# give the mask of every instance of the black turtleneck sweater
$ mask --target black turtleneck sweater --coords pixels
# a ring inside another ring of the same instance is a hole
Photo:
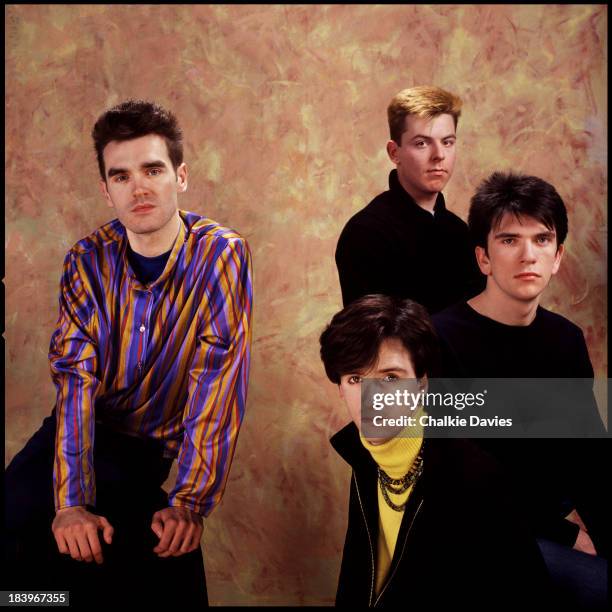
[[[348,221],[339,238],[335,256],[338,269],[344,306],[364,295],[378,293],[411,299],[423,305],[432,314],[460,301],[474,296],[484,288],[485,278],[478,269],[467,226],[458,216],[446,209],[443,195],[438,193],[433,215],[419,206],[399,183],[396,169],[389,175],[389,190],[380,194]]]

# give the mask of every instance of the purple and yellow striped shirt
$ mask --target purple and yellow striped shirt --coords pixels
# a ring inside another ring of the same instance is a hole
[[[49,357],[52,377],[57,389],[56,411],[57,425],[54,479],[55,509],[78,505],[95,505],[96,490],[93,466],[94,421],[109,421],[116,430],[129,434],[163,441],[166,457],[177,457],[179,475],[168,499],[171,506],[183,506],[207,516],[219,501],[223,493],[245,409],[250,355],[252,292],[250,253],[246,241],[233,231],[190,212],[180,211],[182,224],[164,270],[155,282],[143,286],[136,278],[126,258],[127,236],[124,226],[116,219],[77,243],[66,255],[61,282],[59,320],[51,341]]]

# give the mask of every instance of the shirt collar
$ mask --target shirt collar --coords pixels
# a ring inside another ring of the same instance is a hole
[[[147,285],[143,285],[137,278],[129,263],[127,255],[128,240],[127,233],[124,228],[122,251],[121,257],[126,270],[133,284],[134,288],[143,290],[150,289],[155,286],[159,286],[164,283],[172,271],[185,242],[186,242],[189,236],[189,232],[187,229],[183,211],[179,211],[179,217],[180,221],[178,233],[167,261],[164,269],[160,276],[153,282]]]
[[[396,168],[389,173],[389,188],[392,194],[400,201],[408,205],[409,210],[416,214],[420,214],[426,217],[432,217],[431,213],[425,210],[418,205],[410,194],[404,189],[399,181],[397,170]],[[444,195],[439,191],[434,207],[434,216],[446,210]]]
[[[375,463],[372,457],[360,441],[359,431],[355,423],[351,422],[331,437],[330,442],[333,447],[336,451],[349,465],[355,469],[362,468],[366,466],[373,467]]]

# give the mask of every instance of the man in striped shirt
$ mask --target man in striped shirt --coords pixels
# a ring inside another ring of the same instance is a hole
[[[145,601],[138,582],[146,580],[159,588],[154,591],[154,602],[205,604],[207,599],[200,544],[203,519],[220,503],[245,409],[251,330],[252,287],[250,253],[245,239],[211,220],[178,208],[178,194],[187,190],[187,168],[183,160],[181,131],[173,114],[152,103],[128,100],[103,114],[92,129],[101,177],[101,192],[117,217],[77,243],[66,255],[61,282],[59,319],[51,341],[49,359],[57,396],[54,411],[6,470],[8,550],[18,588],[69,585],[75,592],[71,603],[112,593],[110,602],[121,587],[139,591],[137,602]],[[161,488],[175,457],[178,465],[176,481],[168,497]],[[43,540],[51,522],[56,550],[43,552]],[[26,564],[31,581],[26,585],[19,570]],[[54,567],[62,581],[51,584]],[[48,584],[36,584],[44,576]]]

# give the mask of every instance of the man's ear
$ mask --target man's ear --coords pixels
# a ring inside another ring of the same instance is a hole
[[[398,152],[399,146],[394,140],[390,140],[387,142],[386,149],[389,157],[392,162],[396,164],[398,163]]]
[[[177,179],[177,189],[178,193],[183,193],[187,191],[188,182],[187,177],[188,177],[187,166],[184,161],[177,169],[176,173]]]
[[[475,253],[478,265],[481,271],[484,275],[489,276],[491,272],[491,266],[489,258],[484,248],[476,245],[475,249]]]
[[[100,189],[102,193],[102,194],[106,200],[109,207],[114,208],[112,201],[108,192],[107,186],[105,181],[101,180],[99,182]]]
[[[424,374],[419,380],[419,390],[422,392],[427,393],[428,387],[428,379],[427,374]]]
[[[564,245],[562,244],[558,246],[557,252],[555,256],[555,259],[552,270],[552,274],[554,275],[558,272],[563,255],[564,251]]]

